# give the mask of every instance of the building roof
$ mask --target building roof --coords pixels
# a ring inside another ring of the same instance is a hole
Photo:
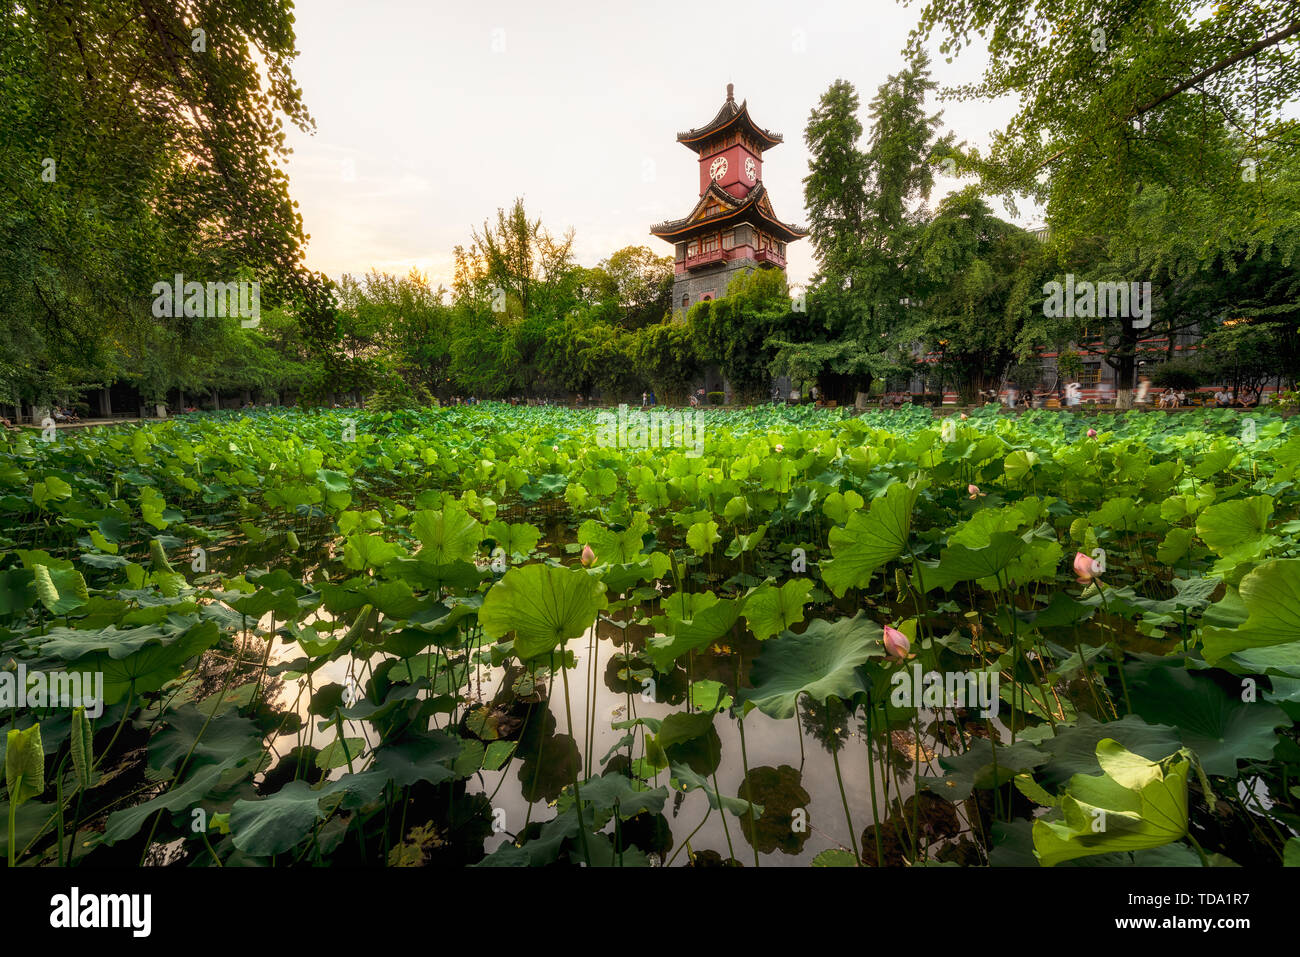
[[[715,137],[732,128],[738,128],[744,131],[764,149],[769,149],[783,142],[783,135],[757,126],[748,114],[746,100],[737,105],[734,99],[734,85],[729,83],[727,87],[727,98],[717,114],[704,126],[678,133],[677,140],[698,153],[702,152]]]
[[[671,242],[686,240],[696,234],[747,222],[763,225],[787,242],[807,236],[807,230],[800,226],[785,223],[776,217],[764,185],[760,182],[742,199],[736,198],[715,183],[711,183],[687,217],[657,224],[651,227],[652,234]],[[717,201],[721,209],[711,214],[707,212],[711,201]]]

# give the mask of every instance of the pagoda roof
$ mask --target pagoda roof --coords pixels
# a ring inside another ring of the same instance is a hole
[[[651,226],[650,233],[671,243],[686,239],[697,233],[747,222],[760,222],[788,242],[807,236],[807,230],[802,227],[785,223],[776,217],[764,184],[760,182],[742,199],[733,196],[715,183],[710,183],[689,215],[681,219],[668,221]],[[711,200],[716,200],[722,208],[711,214],[707,211]]]
[[[765,149],[769,149],[783,142],[783,134],[775,133],[758,126],[748,114],[747,101],[742,101],[738,106],[734,99],[734,84],[728,84],[726,100],[716,115],[704,126],[678,133],[676,139],[698,153],[702,152],[708,142],[718,135],[734,127],[742,130],[747,133]]]

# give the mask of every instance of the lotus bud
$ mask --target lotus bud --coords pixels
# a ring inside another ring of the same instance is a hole
[[[1073,564],[1073,568],[1076,574],[1079,584],[1089,584],[1100,571],[1099,563],[1085,553],[1077,551]]]
[[[589,567],[595,562],[595,555],[590,545],[585,545],[581,554],[581,562],[584,567]]]
[[[1090,438],[1096,438],[1097,434],[1096,430],[1090,428],[1087,432],[1087,436]]]
[[[783,452],[783,445],[781,444],[774,445],[774,450],[779,453]]]
[[[961,419],[962,420],[966,420],[970,417],[965,413],[961,413],[960,417]]]
[[[890,626],[885,626],[883,639],[885,648],[888,654],[901,660],[906,658],[910,650],[910,641],[904,633]]]
[[[981,492],[978,486],[974,484],[969,484],[967,489],[970,499],[973,500],[985,494]]]

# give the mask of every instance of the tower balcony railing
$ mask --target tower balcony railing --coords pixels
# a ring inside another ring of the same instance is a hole
[[[720,249],[711,250],[699,253],[693,256],[687,256],[684,262],[685,268],[689,269],[705,264],[724,261],[724,250]]]
[[[784,268],[786,264],[785,258],[778,253],[775,249],[767,248],[755,250],[754,256],[755,260],[760,263],[769,263]]]

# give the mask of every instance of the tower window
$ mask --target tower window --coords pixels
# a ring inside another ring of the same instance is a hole
[[[727,250],[732,249],[735,245],[735,229],[731,229],[722,233],[722,249]]]
[[[689,294],[684,294],[682,298],[682,302],[681,304],[683,308],[689,307]]]

